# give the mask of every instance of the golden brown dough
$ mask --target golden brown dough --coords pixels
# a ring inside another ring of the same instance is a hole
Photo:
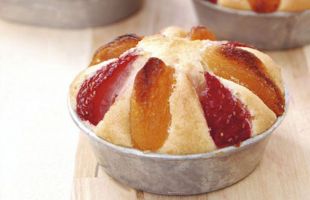
[[[218,0],[218,4],[224,7],[232,8],[236,9],[247,10],[251,10],[250,3],[249,5],[248,0]]]
[[[281,3],[279,9],[281,11],[287,11],[292,12],[303,11],[309,9],[310,9],[310,1],[308,0],[281,0]]]
[[[170,98],[170,107],[172,118],[171,125],[169,131],[169,135],[166,141],[162,147],[159,152],[171,154],[182,154],[199,153],[211,151],[216,148],[214,143],[210,135],[208,127],[198,98],[194,88],[189,80],[185,74],[181,73],[177,75],[176,85],[172,94]]]
[[[132,65],[133,71],[130,77],[127,82],[127,86],[121,94],[122,95],[118,96],[114,104],[110,108],[106,114],[103,120],[101,120],[95,129],[95,133],[99,136],[103,138],[112,143],[123,146],[132,147],[132,143],[130,133],[130,124],[129,120],[130,104],[130,99],[132,91],[133,84],[134,78],[139,69],[144,65],[148,57],[144,56],[140,56]]]

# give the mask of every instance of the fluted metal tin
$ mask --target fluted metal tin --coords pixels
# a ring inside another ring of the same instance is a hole
[[[219,6],[211,3],[206,0],[193,0],[194,5],[199,19],[200,23],[208,27],[217,35],[219,39],[223,39],[233,41],[238,41],[253,45],[258,48],[268,50],[286,49],[289,48],[299,47],[310,43],[310,9],[302,12],[276,12],[268,14],[258,14],[252,11],[233,9]]]
[[[280,124],[285,116],[279,117],[273,126],[265,132],[259,135],[242,142],[240,147],[231,146],[211,152],[207,153],[187,155],[172,155],[152,153],[145,153],[135,149],[118,146],[108,142],[99,137],[80,120],[76,113],[69,103],[69,108],[72,119],[81,130],[87,137],[94,151],[100,165],[102,165],[106,172],[108,174],[118,181],[133,188],[152,193],[168,195],[191,195],[209,192],[226,187],[235,183],[249,175],[256,167],[259,163],[262,157],[270,135]]]
[[[0,0],[0,17],[7,20],[34,25],[61,28],[82,28],[100,26],[114,22],[123,18],[137,11],[141,6],[143,0],[70,0]]]

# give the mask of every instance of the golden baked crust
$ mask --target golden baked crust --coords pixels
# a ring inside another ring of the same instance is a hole
[[[130,133],[129,113],[130,109],[130,101],[131,91],[132,91],[130,87],[128,87],[124,94],[118,97],[116,102],[111,106],[109,110],[106,114],[103,120],[100,121],[94,130],[97,135],[102,138],[114,144],[128,147],[132,147],[132,143]]]
[[[173,154],[178,154],[199,153],[211,151],[216,149],[215,145],[210,135],[208,126],[206,121],[197,95],[193,86],[191,82],[184,73],[178,73],[177,75],[175,88],[170,98],[170,109],[172,117],[171,125],[169,131],[169,135],[166,141],[163,146],[158,151],[162,153]]]
[[[179,27],[173,26],[169,26],[171,27],[168,27],[164,29],[160,32],[162,36],[163,35],[167,37],[175,37],[186,38],[188,33],[188,32]]]
[[[212,48],[227,43],[223,41],[198,40],[192,41],[187,37],[188,32],[176,27],[172,27],[162,31],[160,34],[144,37],[132,51],[138,52],[139,57],[132,64],[133,71],[127,81],[123,90],[109,109],[102,120],[98,124],[92,128],[98,136],[112,143],[122,146],[133,147],[130,132],[130,100],[132,93],[134,80],[137,73],[144,65],[150,57],[155,57],[161,59],[166,65],[175,69],[174,77],[176,81],[171,95],[169,99],[171,118],[170,128],[168,130],[168,136],[163,145],[156,151],[160,153],[173,154],[188,154],[208,152],[217,148],[210,134],[209,128],[197,94],[197,90],[200,86],[205,84],[205,80],[204,73],[207,71],[212,73],[208,67],[203,64],[204,54],[208,48]],[[276,115],[260,98],[247,88],[229,80],[217,77],[224,86],[231,91],[232,95],[243,103],[249,111],[252,117],[251,137],[263,132],[269,128],[277,119]],[[276,65],[269,56],[255,49],[244,47],[237,47],[249,52],[257,57],[264,65],[268,74],[284,95],[284,90],[279,66]],[[91,76],[99,69],[103,68],[115,59],[112,59],[86,69],[76,77],[70,88],[70,98],[71,104],[75,109],[77,94],[82,83]]]
[[[203,70],[200,61],[200,52],[196,49],[202,49],[204,45],[200,42],[191,42],[186,39],[175,37],[169,36],[171,37],[164,37],[161,35],[156,35],[152,36],[145,37],[138,45],[138,47],[149,53],[151,57],[156,57],[162,60],[168,65],[175,68],[177,71],[181,71],[189,75],[195,82],[194,84],[199,84],[203,81],[201,76],[197,76],[198,72]],[[177,35],[177,32],[173,33]]]
[[[281,3],[279,9],[281,11],[290,11],[294,12],[308,10],[306,9],[310,9],[310,1],[308,0],[281,0]]]
[[[249,4],[248,0],[218,0],[218,4],[224,7],[232,8],[236,9],[247,10],[251,10],[250,4]]]
[[[103,120],[101,120],[94,130],[98,136],[103,138],[112,143],[119,145],[129,147],[133,147],[130,134],[130,124],[129,120],[130,104],[130,99],[132,91],[133,84],[134,78],[136,74],[141,68],[147,60],[147,56],[142,55],[131,65],[134,70],[131,75],[126,84],[127,86],[122,93],[121,91],[119,96],[118,96],[114,104],[110,108],[106,114]]]

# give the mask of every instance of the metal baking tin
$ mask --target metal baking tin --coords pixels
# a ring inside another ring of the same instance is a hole
[[[193,0],[194,5],[200,22],[208,27],[217,35],[219,39],[223,39],[233,41],[238,41],[249,44],[261,49],[270,50],[284,49],[298,47],[305,45],[310,43],[310,10],[306,10],[302,12],[276,12],[268,14],[258,14],[252,11],[233,9],[227,8],[213,4],[205,0]]]
[[[22,23],[40,26],[63,28],[83,28],[101,26],[117,21],[137,11],[142,6],[142,0],[66,0],[0,0],[0,17],[7,20]]]
[[[249,175],[256,167],[259,163],[262,157],[271,133],[279,126],[284,117],[285,113],[277,119],[273,126],[263,133],[247,140],[241,143],[240,147],[231,146],[206,153],[186,155],[173,155],[154,153],[145,153],[136,149],[123,147],[112,144],[99,137],[88,127],[80,119],[72,107],[69,100],[69,111],[72,118],[75,123],[87,137],[94,151],[99,163],[104,168],[105,172],[121,183],[136,189],[152,193],[167,195],[191,195],[205,193],[229,186],[239,181]],[[286,106],[287,104],[287,95],[286,97]]]

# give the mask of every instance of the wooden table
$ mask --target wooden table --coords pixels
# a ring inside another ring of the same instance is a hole
[[[190,200],[241,199],[268,199],[279,200],[286,199],[299,200],[310,199],[310,46],[285,51],[267,52],[282,68],[287,87],[290,93],[290,102],[289,111],[286,118],[280,127],[272,136],[260,166],[248,177],[242,181],[228,188],[207,194],[190,197],[165,197],[137,191],[119,184],[106,175],[97,162],[88,144],[82,135],[78,136],[78,130],[68,116],[66,106],[66,98],[68,86],[75,75],[86,66],[93,51],[99,46],[117,36],[125,33],[152,34],[169,25],[177,25],[188,28],[198,23],[190,0],[146,0],[142,10],[130,18],[102,28],[78,30],[62,30],[31,27],[0,21],[0,120],[2,131],[0,137],[0,199],[68,199],[71,191],[72,199],[85,200],[123,200],[160,200],[186,199]]]

